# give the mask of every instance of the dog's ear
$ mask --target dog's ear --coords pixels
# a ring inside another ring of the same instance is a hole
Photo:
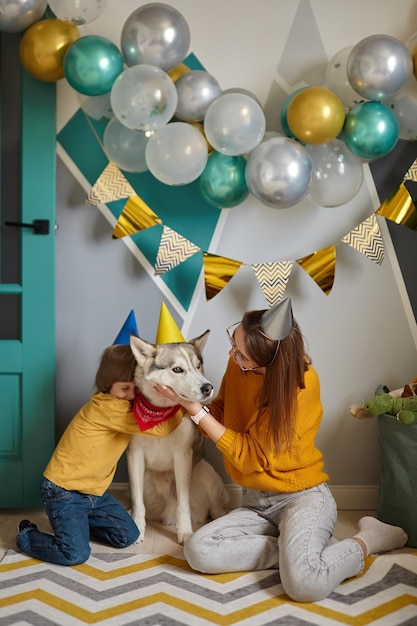
[[[202,352],[206,344],[210,330],[206,330],[203,334],[198,337],[191,340],[188,342],[191,344],[196,348],[197,352],[201,355]]]
[[[156,351],[155,345],[149,343],[138,337],[132,335],[130,338],[130,345],[133,353],[139,365],[143,365],[146,359],[153,356]]]

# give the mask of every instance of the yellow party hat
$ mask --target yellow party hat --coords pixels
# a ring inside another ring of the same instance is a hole
[[[162,302],[161,307],[156,339],[155,343],[160,345],[169,343],[186,342],[171,314],[164,302]]]

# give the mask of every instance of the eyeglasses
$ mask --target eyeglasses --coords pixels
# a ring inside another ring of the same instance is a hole
[[[272,364],[276,357],[279,349],[280,341],[278,340],[274,355],[269,363],[265,365],[258,365],[254,367],[248,367],[250,368],[244,366],[244,360],[245,358],[240,351],[236,348],[236,344],[234,338],[234,333],[237,326],[242,323],[239,321],[226,328],[226,332],[228,336],[230,343],[235,355],[237,363],[242,371],[251,371],[256,370],[262,367],[266,367]],[[269,339],[269,337],[260,331],[262,335]]]

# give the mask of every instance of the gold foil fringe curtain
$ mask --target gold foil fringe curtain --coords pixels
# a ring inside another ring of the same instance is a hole
[[[86,201],[90,204],[95,205],[128,198],[113,231],[113,238],[121,238],[154,226],[158,224],[163,226],[162,234],[155,263],[155,274],[160,275],[174,268],[196,253],[202,254],[206,295],[208,301],[225,287],[241,267],[243,262],[207,252],[164,224],[158,215],[137,195],[115,163],[109,163],[92,188]],[[417,182],[417,158],[406,174],[401,184],[388,196],[375,213],[370,216],[342,238],[339,242],[349,245],[377,264],[381,264],[384,257],[384,245],[377,217],[380,216],[417,231],[417,212],[413,201],[404,183],[406,180]],[[251,266],[270,307],[282,299],[295,262],[313,279],[327,296],[333,287],[336,265],[336,244],[313,252],[297,260],[256,263]]]

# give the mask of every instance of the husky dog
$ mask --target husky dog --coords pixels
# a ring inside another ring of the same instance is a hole
[[[173,388],[178,395],[185,399],[203,402],[211,398],[214,386],[203,376],[202,353],[210,331],[205,333],[189,342],[154,345],[132,335],[130,345],[137,362],[135,380],[139,393],[137,400],[142,397],[140,410],[144,410],[144,421],[154,425],[153,416],[159,415],[176,415],[170,419],[178,421],[178,425],[166,436],[147,436],[145,424],[143,434],[132,437],[127,450],[127,459],[131,498],[131,514],[140,530],[139,542],[144,540],[146,523],[145,518],[169,525],[176,523],[178,543],[182,544],[192,533],[192,523],[201,524],[209,518],[213,519],[223,515],[228,496],[222,480],[211,465],[201,457],[201,434],[181,407],[171,407],[175,403],[153,390],[156,383]]]

